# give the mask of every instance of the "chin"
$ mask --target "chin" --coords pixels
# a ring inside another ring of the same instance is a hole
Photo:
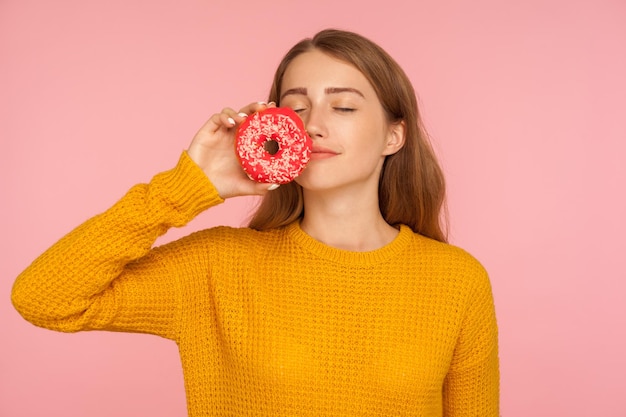
[[[301,186],[304,191],[322,191],[332,188],[337,185],[329,183],[329,178],[319,177],[315,178],[311,178],[311,176],[307,176],[303,174],[298,177],[294,180],[297,184]]]

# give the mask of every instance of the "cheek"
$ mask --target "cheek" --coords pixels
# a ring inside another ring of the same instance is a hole
[[[360,118],[356,122],[354,127],[355,131],[358,131],[360,137],[362,137],[364,141],[368,141],[373,146],[379,146],[385,143],[388,130],[388,123],[381,112],[368,111],[370,112],[364,112]]]
[[[342,142],[347,146],[355,145],[362,146],[375,146],[375,143],[380,136],[380,130],[378,124],[374,122],[366,117],[360,117],[351,119],[341,120],[335,124],[334,135],[338,140]]]
[[[370,122],[358,126],[353,130],[352,135],[354,139],[354,144],[365,154],[370,155],[373,159],[381,156],[386,146],[387,139],[386,132],[379,124],[375,124]]]

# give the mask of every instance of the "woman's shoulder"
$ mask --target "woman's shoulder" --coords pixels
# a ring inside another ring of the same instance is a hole
[[[438,241],[422,235],[418,233],[412,232],[412,252],[422,258],[426,259],[434,265],[436,265],[440,268],[451,272],[455,272],[454,276],[472,276],[478,279],[483,279],[487,278],[487,272],[484,266],[474,255],[464,248],[451,243]]]

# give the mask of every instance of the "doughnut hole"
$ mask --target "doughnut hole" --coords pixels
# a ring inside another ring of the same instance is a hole
[[[278,141],[277,141],[272,137],[273,138],[268,138],[263,144],[263,146],[264,150],[268,152],[270,155],[274,155],[279,151],[280,147]]]

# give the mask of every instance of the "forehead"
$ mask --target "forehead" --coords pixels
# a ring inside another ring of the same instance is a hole
[[[355,67],[351,64],[329,55],[319,50],[316,49],[303,53],[294,58],[287,68],[284,74],[281,87],[282,92],[292,88],[303,87],[309,89],[313,89],[317,87],[324,89],[330,87],[345,87],[356,88],[363,92],[366,96],[375,95],[373,88],[365,76]]]

